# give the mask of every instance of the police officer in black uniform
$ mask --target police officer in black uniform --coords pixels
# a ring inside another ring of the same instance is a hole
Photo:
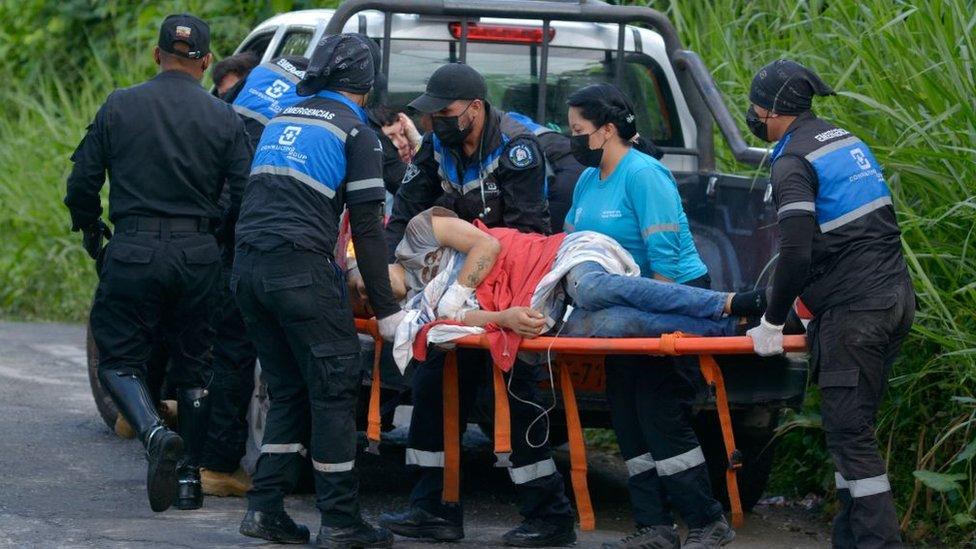
[[[190,14],[171,15],[163,21],[154,55],[161,72],[143,84],[113,92],[99,111],[73,156],[74,168],[68,179],[65,202],[71,213],[73,230],[84,230],[87,250],[100,261],[100,280],[91,312],[91,330],[100,354],[99,378],[147,449],[148,465],[147,485],[151,509],[166,510],[177,497],[177,467],[179,479],[178,508],[193,509],[202,506],[198,469],[206,433],[209,405],[212,292],[220,274],[220,257],[214,233],[221,211],[216,203],[225,183],[230,188],[230,208],[225,214],[234,218],[248,171],[250,156],[244,125],[230,107],[200,87],[200,80],[211,61],[208,24]],[[154,335],[161,330],[171,356],[170,382],[178,388],[179,436],[164,427],[145,384]],[[108,229],[101,220],[100,192],[107,170],[111,175],[109,219],[114,223],[115,236],[102,252],[99,239]]]
[[[489,226],[507,226],[527,232],[549,233],[548,205],[545,194],[546,163],[536,137],[525,125],[492,108],[486,100],[486,86],[483,77],[470,66],[457,63],[442,66],[430,77],[425,93],[410,104],[415,110],[432,115],[433,132],[425,136],[395,198],[392,216],[387,226],[387,244],[392,255],[410,218],[435,204],[448,207],[468,222],[479,219]],[[538,403],[538,368],[518,361],[511,374],[510,390],[520,398],[511,400],[512,452],[509,471],[516,488],[524,523],[503,536],[507,544],[517,546],[545,546],[570,544],[575,541],[574,521],[561,476],[556,470],[548,444],[544,443],[546,425],[543,420],[531,425],[543,407],[528,403]],[[443,449],[442,383],[444,352],[433,350],[425,362],[415,365],[412,382],[413,409],[405,462],[419,476],[411,494],[411,507],[402,513],[381,516],[380,524],[405,537],[457,540],[464,537],[461,507],[442,503],[444,454]],[[487,385],[490,361],[488,353],[480,350],[459,350],[461,394],[461,422],[463,426],[479,384]]]
[[[762,68],[753,79],[747,121],[752,132],[763,141],[779,141],[772,154],[772,183],[781,234],[780,255],[767,310],[759,326],[749,331],[757,353],[764,356],[782,352],[782,328],[797,295],[815,316],[807,329],[813,369],[822,395],[822,415],[827,444],[837,470],[835,477],[842,508],[834,522],[833,543],[835,547],[875,548],[900,545],[899,525],[884,462],[878,452],[875,431],[876,416],[892,366],[914,319],[915,297],[904,257],[892,199],[879,164],[867,145],[851,133],[817,117],[811,110],[812,96],[834,94],[814,72],[790,60],[778,60]]]
[[[221,280],[218,290],[219,301],[214,320],[216,334],[213,351],[213,382],[210,387],[211,413],[207,441],[202,460],[202,480],[205,491],[218,495],[242,495],[247,489],[247,477],[243,470],[239,471],[240,461],[244,455],[248,431],[246,418],[254,387],[254,370],[257,353],[247,334],[243,319],[228,286],[234,255],[234,228],[232,224],[222,225],[219,233],[222,259]],[[296,55],[271,60],[252,69],[241,82],[221,97],[230,103],[243,120],[253,149],[257,146],[266,125],[276,114],[304,99],[296,94],[296,85],[304,75],[309,61]],[[230,199],[225,193],[221,198],[222,204]]]
[[[394,539],[388,530],[374,528],[362,519],[357,499],[355,410],[362,377],[359,342],[343,276],[334,259],[340,212],[348,206],[358,262],[382,334],[390,340],[403,314],[392,296],[383,249],[382,212],[385,195],[381,171],[381,148],[362,107],[373,83],[374,71],[368,45],[357,35],[337,35],[324,38],[317,46],[298,93],[309,98],[284,110],[270,121],[257,148],[236,231],[237,253],[230,283],[259,356],[271,400],[260,457],[248,497],[248,509],[240,528],[242,534],[277,542],[306,543],[309,529],[295,524],[283,509],[283,499],[296,485],[305,454],[311,453],[321,525],[317,542],[323,547],[387,547]],[[311,449],[302,444],[311,430]]]

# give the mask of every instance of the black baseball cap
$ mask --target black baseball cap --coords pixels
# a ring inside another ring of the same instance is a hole
[[[451,63],[440,67],[432,74],[427,83],[425,93],[414,100],[407,106],[421,113],[428,114],[442,110],[456,100],[473,99],[485,100],[487,92],[486,84],[482,75],[476,70],[468,65],[461,63]]]
[[[192,15],[185,14],[173,14],[166,17],[161,25],[158,44],[160,49],[169,53],[192,59],[199,59],[210,53],[210,29],[208,24],[202,20]],[[187,44],[189,48],[187,52],[183,52],[174,47],[178,41]]]

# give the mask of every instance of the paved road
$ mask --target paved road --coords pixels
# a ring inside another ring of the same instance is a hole
[[[77,325],[0,323],[0,547],[225,547],[262,545],[236,533],[245,502],[236,498],[209,498],[199,511],[153,514],[148,507],[144,488],[145,462],[139,443],[119,439],[105,427],[98,415],[91,397],[85,369],[84,330]],[[466,541],[451,547],[494,547],[502,534],[518,522],[511,486],[504,471],[490,468],[491,453],[472,448],[465,453]],[[827,524],[808,513],[786,508],[762,508],[747,517],[747,525],[740,531],[736,547],[787,548],[826,547]],[[630,528],[624,470],[619,459],[608,455],[592,455],[590,482],[600,530],[581,534],[578,547],[592,547],[617,537]],[[380,457],[363,454],[360,461],[364,513],[373,520],[381,511],[405,505],[409,485],[401,467],[403,448],[387,443]],[[310,496],[293,496],[285,504],[294,517],[316,530],[318,525]],[[398,547],[424,546],[402,540]]]

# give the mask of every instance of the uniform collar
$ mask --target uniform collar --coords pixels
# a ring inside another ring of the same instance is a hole
[[[796,118],[788,127],[782,138],[777,142],[770,156],[770,161],[772,162],[779,158],[785,148],[792,138],[792,133],[806,123],[817,118],[815,114],[811,111],[807,111],[797,116]]]
[[[323,90],[317,93],[316,92],[316,97],[338,101],[348,107],[358,116],[362,123],[368,123],[368,115],[366,110],[340,93],[329,90]]]
[[[171,78],[178,79],[183,79],[189,82],[192,82],[200,86],[200,81],[191,75],[185,72],[178,70],[166,70],[168,71],[163,71],[157,74],[153,79],[167,79]]]

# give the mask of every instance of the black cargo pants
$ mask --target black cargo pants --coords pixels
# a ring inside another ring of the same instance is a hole
[[[261,362],[262,376],[268,387],[270,404],[260,456],[248,495],[249,509],[270,512],[283,510],[283,498],[293,490],[301,475],[305,456],[309,451],[303,444],[311,432],[311,454],[317,498],[316,505],[322,513],[322,525],[341,528],[352,525],[361,518],[357,499],[358,481],[355,471],[356,435],[355,412],[362,375],[359,341],[342,274],[331,259],[319,254],[284,245],[269,251],[244,246],[238,248],[230,284]]]
[[[254,388],[254,370],[256,358],[256,350],[247,335],[245,324],[229,287],[233,258],[232,248],[224,247],[220,281],[217,290],[218,298],[214,316],[216,334],[213,347],[213,381],[210,388],[211,414],[202,466],[211,470],[229,473],[237,469],[244,454],[248,434],[247,413]]]
[[[148,378],[160,376],[162,372],[148,372],[148,367],[165,368],[166,363],[150,360],[156,343],[161,336],[173,363],[167,375],[169,384],[182,390],[208,387],[211,378],[210,349],[214,332],[211,323],[214,286],[219,282],[220,256],[215,236],[197,229],[189,230],[190,225],[196,226],[195,220],[170,220],[155,218],[125,218],[116,222],[116,233],[105,249],[101,262],[98,285],[90,316],[92,334],[99,351],[99,371],[103,376],[105,371],[114,371],[121,375],[134,375],[146,383]]]
[[[884,462],[879,453],[875,431],[876,415],[887,386],[887,380],[902,343],[909,332],[914,318],[915,298],[911,283],[907,280],[886,293],[874,295],[828,309],[809,324],[808,332],[811,360],[822,395],[822,417],[827,446],[836,467],[835,479],[842,508],[834,522],[832,544],[839,548],[870,548],[899,546],[901,542],[897,515]]]
[[[719,518],[722,513],[721,505],[713,496],[703,452],[692,426],[692,406],[697,392],[703,385],[697,357],[608,356],[605,360],[607,397],[611,407],[611,420],[621,452],[628,469],[628,485],[636,526],[673,525],[672,507],[680,514],[690,528],[701,527]],[[686,284],[706,288],[710,287],[710,278],[706,275]]]
[[[443,410],[443,372],[445,352],[432,348],[426,361],[414,364],[412,387],[413,408],[406,452],[406,464],[417,478],[411,494],[411,504],[457,524],[463,524],[463,513],[460,505],[448,505],[442,502],[444,455]],[[556,469],[548,443],[544,445],[546,420],[537,421],[529,431],[530,424],[541,413],[539,409],[509,396],[511,425],[512,465],[508,470],[518,498],[520,514],[526,519],[539,519],[558,525],[571,524],[574,520],[561,475]],[[490,382],[490,354],[484,350],[460,349],[458,353],[460,396],[459,424],[464,428],[480,387]],[[510,390],[522,400],[539,403],[538,374],[540,368],[518,360],[506,378],[513,376]]]

